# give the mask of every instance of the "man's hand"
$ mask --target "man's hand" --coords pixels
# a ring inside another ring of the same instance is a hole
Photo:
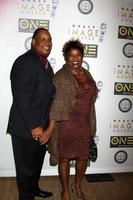
[[[32,138],[35,140],[38,140],[40,136],[43,132],[43,129],[41,127],[37,127],[37,128],[31,130],[32,134]]]

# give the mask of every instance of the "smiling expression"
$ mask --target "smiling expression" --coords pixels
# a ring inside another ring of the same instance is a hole
[[[32,45],[34,49],[35,49],[38,54],[43,56],[48,57],[49,53],[50,54],[52,46],[52,40],[50,35],[48,31],[42,30],[40,30],[37,35],[33,40],[32,38]]]
[[[67,56],[67,64],[73,69],[77,69],[81,67],[83,59],[83,56],[81,52],[77,49],[71,49]]]

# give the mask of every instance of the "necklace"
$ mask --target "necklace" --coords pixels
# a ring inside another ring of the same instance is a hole
[[[83,73],[83,70],[80,68],[76,69],[71,69],[72,74],[77,76]]]
[[[79,82],[83,85],[84,89],[88,89],[89,87],[88,81],[86,80],[88,80],[82,68],[77,68],[79,69],[72,69],[71,71],[73,75],[73,77],[74,75],[77,81],[78,84]]]

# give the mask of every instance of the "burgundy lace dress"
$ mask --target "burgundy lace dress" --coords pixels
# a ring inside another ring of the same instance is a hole
[[[91,135],[90,124],[89,119],[89,115],[91,107],[91,102],[94,95],[96,95],[96,86],[93,80],[86,80],[84,81],[78,81],[78,86],[76,89],[76,97],[75,95],[76,101],[75,105],[73,108],[72,113],[71,111],[69,120],[65,121],[61,121],[59,124],[59,141],[58,145],[59,153],[59,157],[66,158],[74,158],[86,156],[89,156],[89,150],[90,146],[89,143]]]

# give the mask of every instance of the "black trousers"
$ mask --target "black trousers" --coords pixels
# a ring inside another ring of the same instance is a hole
[[[16,179],[18,188],[19,196],[19,200],[30,200],[34,198],[34,191],[38,189],[39,187],[39,181],[42,167],[46,151],[46,147],[45,145],[41,145],[36,141],[31,138],[33,137],[29,137],[29,135],[22,136],[22,134],[17,135],[13,135],[12,133],[12,143],[14,156],[16,171]]]

